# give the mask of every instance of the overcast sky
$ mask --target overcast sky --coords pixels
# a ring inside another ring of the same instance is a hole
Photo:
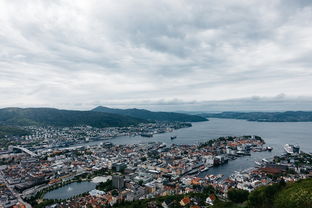
[[[86,109],[101,105],[116,107],[143,107],[156,110],[215,110],[232,109],[253,110],[252,106],[269,110],[288,109],[312,109],[312,1],[308,0],[192,0],[129,0],[125,1],[109,0],[26,0],[0,0],[0,107],[17,106],[21,107],[34,106],[45,106],[69,109]],[[274,103],[274,109],[269,107]]]

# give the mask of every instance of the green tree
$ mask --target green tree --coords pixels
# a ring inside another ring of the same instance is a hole
[[[113,190],[112,193],[112,195],[116,197],[116,196],[120,195],[119,194],[117,190]]]
[[[97,185],[96,188],[96,189],[107,192],[113,189],[112,182],[112,180],[107,180],[106,182],[102,182]]]
[[[248,200],[250,207],[255,208],[268,208],[273,207],[273,205],[276,195],[282,190],[285,185],[284,181],[279,183],[277,183],[267,186],[265,186],[258,188],[249,194]]]
[[[237,203],[241,203],[247,200],[249,195],[249,192],[245,190],[239,189],[230,189],[228,192],[228,198],[233,202]]]
[[[138,184],[141,186],[143,185],[144,181],[143,180],[139,180]]]
[[[312,207],[312,179],[308,179],[306,180],[302,180],[296,183],[292,184],[288,184],[281,192],[277,194],[276,198],[274,201],[274,208],[305,208]]]

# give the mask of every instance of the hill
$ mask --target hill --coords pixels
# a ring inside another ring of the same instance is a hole
[[[95,108],[91,111],[101,112],[112,113],[116,114],[129,116],[142,119],[153,121],[169,121],[190,122],[194,122],[207,121],[207,119],[203,117],[195,115],[191,115],[179,113],[167,112],[154,112],[143,109],[117,109],[109,108],[101,106],[99,106]]]
[[[312,207],[312,178],[298,181],[293,183],[281,184],[275,184],[267,186],[260,187],[257,189],[251,192],[248,198],[249,206],[252,208],[260,208],[264,207],[269,208],[295,208]]]
[[[282,191],[278,193],[274,201],[274,204],[276,208],[291,208],[308,207],[312,207],[312,179],[305,179],[307,180],[302,180],[292,184],[288,184]]]
[[[312,207],[312,179],[306,179],[295,182],[286,184],[285,182],[275,183],[271,185],[262,186],[249,193],[240,189],[232,189],[228,191],[232,193],[228,200],[221,200],[217,198],[213,206],[208,206],[212,208],[308,208]],[[192,192],[182,195],[171,195],[141,200],[136,200],[132,202],[124,202],[114,205],[114,207],[121,208],[152,207],[148,205],[157,205],[155,207],[162,207],[163,202],[170,201],[170,207],[181,207],[179,203],[183,197],[189,197],[196,200],[198,204],[207,207],[206,198],[212,193],[217,192],[211,188],[208,187],[201,192]],[[192,207],[191,204],[185,207]]]
[[[31,125],[46,126],[50,125],[51,126],[68,127],[72,126],[87,125],[100,128],[107,127],[127,126],[134,125],[141,123],[147,122],[146,120],[108,113],[100,112],[86,111],[61,110],[50,108],[5,108],[0,110],[0,125],[25,126]]]
[[[199,114],[197,115],[202,116],[208,118],[221,118],[238,119],[242,119],[250,121],[269,122],[311,122],[312,120],[312,112],[310,111],[287,111],[285,112],[233,112],[211,113],[205,113]]]
[[[12,126],[0,126],[0,138],[6,136],[21,136],[29,134],[29,132],[21,128]]]

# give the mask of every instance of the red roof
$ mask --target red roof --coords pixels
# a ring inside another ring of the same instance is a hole
[[[213,201],[216,200],[216,196],[214,194],[210,194],[209,198]]]
[[[190,203],[191,202],[189,197],[186,197],[181,200],[185,205]]]

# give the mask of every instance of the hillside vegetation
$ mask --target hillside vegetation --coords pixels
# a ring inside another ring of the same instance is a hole
[[[297,182],[290,183],[286,183],[282,182],[271,185],[265,186],[260,187],[253,191],[249,194],[248,199],[243,207],[250,208],[308,208],[312,207],[312,179],[304,179],[306,180],[301,180]],[[232,207],[228,202],[223,202],[213,207],[221,207],[219,208],[226,207],[233,208],[243,204],[232,204]],[[239,197],[241,198],[241,193],[236,197],[231,195],[232,203]]]
[[[101,112],[84,111],[61,110],[50,108],[5,108],[0,110],[0,125],[29,126],[29,125],[46,126],[50,125],[51,126],[67,127],[74,126],[87,125],[100,128],[106,127],[125,126],[136,125],[139,123],[147,122],[146,120],[119,115]]]
[[[4,137],[5,136],[23,136],[29,134],[29,132],[21,128],[12,126],[0,126],[0,138]]]
[[[207,119],[203,117],[195,115],[190,115],[181,113],[165,112],[154,112],[142,109],[116,109],[99,106],[92,110],[93,111],[101,112],[112,113],[120,115],[130,116],[133,117],[147,120],[152,121],[166,121],[191,122],[196,122],[207,121]]]
[[[312,207],[312,179],[307,179],[309,180],[303,180],[293,184],[289,184],[276,195],[274,202],[274,208],[300,208],[304,207],[305,208]]]
[[[203,113],[198,115],[201,116],[209,118],[221,118],[238,119],[242,119],[250,121],[269,122],[308,122],[312,121],[312,112],[310,111],[289,111],[285,112],[237,112],[233,112],[211,113]]]
[[[288,183],[282,182],[271,185],[265,186],[260,187],[250,193],[246,191],[238,189],[230,189],[228,193],[228,200],[224,201],[217,198],[213,206],[208,207],[215,208],[312,208],[312,179],[306,179],[293,183]],[[207,191],[203,190],[202,192],[192,193],[184,195],[171,195],[164,197],[160,197],[152,199],[139,200],[131,202],[125,202],[115,205],[114,207],[122,208],[151,207],[162,207],[162,203],[166,200],[172,201],[169,208],[178,207],[183,207],[178,203],[182,198],[187,196],[197,200],[198,205],[203,206],[208,206],[205,202],[206,198],[212,193],[216,191],[209,187]],[[191,207],[189,205],[185,207]]]

